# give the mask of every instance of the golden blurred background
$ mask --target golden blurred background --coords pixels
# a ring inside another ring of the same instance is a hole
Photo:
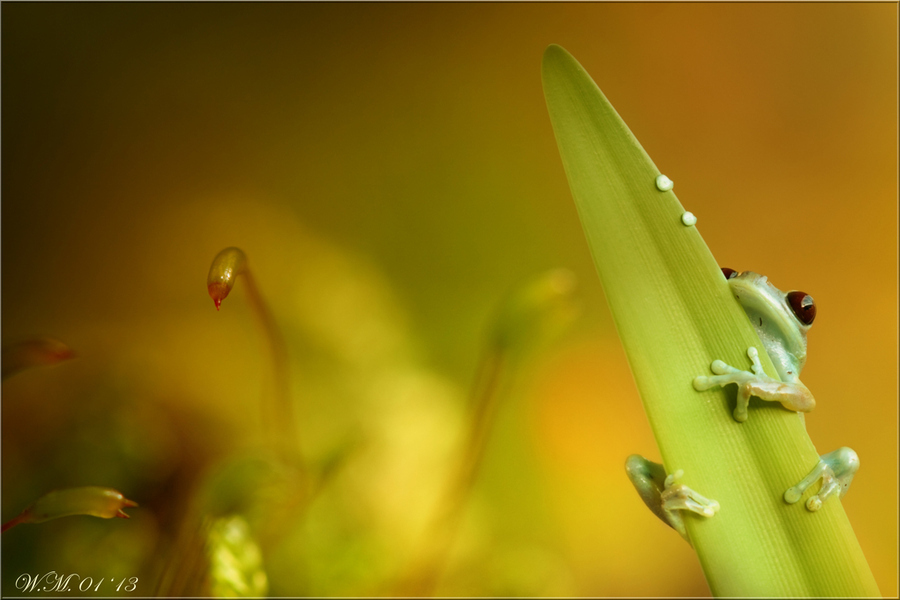
[[[166,563],[179,562],[187,543],[178,533],[215,473],[262,453],[268,434],[258,406],[274,394],[270,358],[241,281],[217,313],[204,287],[210,261],[225,246],[240,246],[286,340],[302,453],[310,465],[334,464],[326,484],[303,511],[274,519],[283,536],[246,569],[265,572],[268,595],[393,595],[419,555],[471,417],[472,391],[496,312],[510,290],[555,267],[574,272],[580,316],[562,333],[546,337],[503,371],[492,428],[433,591],[439,595],[702,596],[710,593],[692,549],[646,510],[623,472],[627,454],[660,460],[602,294],[561,165],[543,98],[539,66],[546,45],[560,43],[585,66],[663,172],[675,181],[677,194],[722,266],[765,273],[776,286],[813,294],[819,307],[803,378],[819,403],[806,423],[821,454],[847,444],[858,452],[863,465],[843,503],[884,595],[897,596],[897,4],[501,4],[92,4],[5,3],[2,7],[2,343],[43,335],[63,340],[78,358],[22,373],[4,382],[2,413],[2,514],[5,522],[51,488],[86,485],[113,486],[141,504],[127,522],[74,517],[11,529],[2,538],[2,594],[15,594],[19,574],[54,571],[94,578],[139,577],[138,594],[159,592]],[[236,481],[243,494],[256,489],[250,478]],[[96,595],[129,595],[104,585]]]

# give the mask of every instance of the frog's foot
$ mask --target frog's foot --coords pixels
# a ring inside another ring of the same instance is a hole
[[[706,517],[712,517],[720,508],[718,501],[708,499],[685,485],[676,483],[683,475],[684,471],[679,469],[674,473],[667,476],[664,483],[664,490],[661,495],[662,507],[664,511],[688,510]]]
[[[688,543],[692,544],[685,528],[681,511],[690,511],[708,518],[714,516],[720,507],[718,502],[705,497],[683,484],[676,483],[683,475],[683,470],[679,470],[667,476],[664,483],[664,489],[661,494],[661,507],[666,520]]]
[[[748,418],[747,408],[750,396],[753,395],[753,383],[773,381],[765,375],[759,359],[758,350],[754,347],[750,347],[747,353],[752,362],[751,371],[740,370],[720,360],[715,360],[711,365],[711,370],[717,375],[713,376],[698,376],[693,381],[693,387],[700,392],[715,387],[728,385],[733,383],[738,385],[738,399],[733,415],[736,421],[743,422]]]
[[[751,367],[752,371],[741,370],[729,365],[721,360],[716,360],[711,363],[711,370],[717,375],[713,377],[699,376],[694,379],[694,385],[695,389],[702,391],[713,387],[725,385],[732,383],[741,383],[745,381],[760,378],[770,379],[765,374],[759,358],[758,350],[752,346],[748,348],[747,354],[751,361]]]
[[[698,376],[693,381],[693,386],[696,390],[701,391],[734,383],[738,386],[737,400],[733,415],[737,422],[747,421],[749,400],[752,395],[768,401],[777,401],[790,410],[808,412],[814,408],[815,402],[808,389],[800,381],[784,383],[771,378],[765,374],[756,347],[749,347],[747,353],[752,363],[750,371],[744,371],[731,366],[720,360],[713,361],[711,368],[716,376]]]
[[[847,491],[860,465],[857,454],[851,449],[847,447],[843,447],[837,450],[822,456],[818,463],[802,481],[787,490],[784,494],[784,500],[790,504],[796,503],[807,489],[821,477],[822,485],[818,493],[810,498],[806,503],[807,510],[817,511],[827,499],[837,493],[838,497],[843,497]]]
[[[705,517],[711,517],[720,509],[717,501],[708,499],[684,485],[675,483],[684,474],[681,469],[670,475],[666,475],[664,467],[637,455],[631,455],[626,462],[626,472],[644,502],[656,516],[673,528],[686,540],[690,543],[680,512],[685,510],[697,513]]]

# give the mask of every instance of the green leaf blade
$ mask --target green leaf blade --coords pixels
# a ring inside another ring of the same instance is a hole
[[[659,170],[582,66],[560,46],[551,45],[545,52],[542,72],[547,105],[569,183],[604,291],[668,473],[684,468],[684,483],[721,503],[721,511],[710,520],[687,516],[686,524],[714,595],[734,596],[878,596],[877,586],[839,501],[829,500],[818,513],[809,513],[802,504],[786,505],[780,495],[815,466],[818,456],[800,417],[776,404],[751,401],[750,419],[743,424],[733,421],[734,388],[697,393],[692,386],[694,376],[708,373],[713,359],[748,366],[747,347],[756,346],[768,374],[776,373],[745,313],[737,303],[697,228],[682,225],[683,208],[672,191],[660,192],[654,184]]]

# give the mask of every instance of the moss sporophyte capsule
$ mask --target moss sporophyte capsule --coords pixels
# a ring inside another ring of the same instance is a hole
[[[95,486],[85,486],[51,491],[40,498],[19,515],[2,526],[3,531],[21,523],[38,523],[62,517],[77,515],[88,515],[107,519],[116,517],[129,518],[123,508],[139,506],[136,502],[128,499],[120,492],[111,488]]]
[[[246,263],[246,257],[243,251],[235,247],[228,247],[221,251],[214,259],[209,271],[207,281],[208,293],[213,300],[218,311],[222,301],[227,297],[234,285],[236,277],[244,272]]]

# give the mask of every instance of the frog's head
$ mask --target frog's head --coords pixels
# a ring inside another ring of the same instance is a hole
[[[816,316],[816,308],[813,298],[804,292],[798,291],[783,292],[768,282],[766,277],[750,271],[738,273],[731,269],[723,268],[722,271],[728,282],[734,295],[748,316],[782,378],[795,379],[804,365],[806,357],[807,333]]]

